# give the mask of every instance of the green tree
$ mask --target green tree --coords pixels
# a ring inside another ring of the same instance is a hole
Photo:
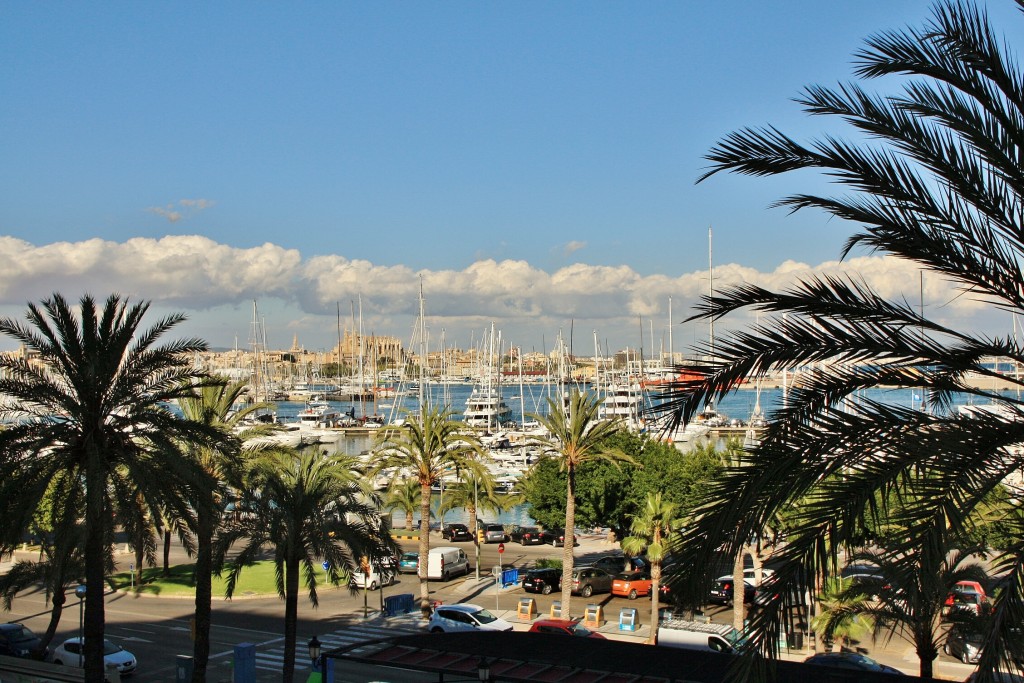
[[[634,555],[638,555],[646,551],[646,555],[651,565],[652,586],[651,591],[651,634],[648,641],[652,645],[657,643],[659,616],[660,585],[662,572],[662,565],[668,554],[672,533],[681,527],[681,520],[677,518],[677,506],[673,503],[663,500],[661,493],[648,493],[645,505],[641,512],[634,517],[631,527],[631,535],[624,539],[622,544],[624,552]]]
[[[566,538],[563,548],[562,603],[564,616],[571,615],[571,593],[574,556],[574,545],[570,540],[575,533],[576,473],[578,466],[591,461],[634,462],[630,456],[609,446],[607,440],[622,428],[619,422],[598,420],[598,410],[602,399],[579,392],[575,387],[570,394],[567,406],[551,398],[547,398],[548,414],[534,416],[547,432],[547,436],[539,438],[538,442],[543,448],[543,456],[556,459],[566,474],[566,489],[565,493],[566,509],[564,523]]]
[[[242,446],[242,442],[251,434],[251,430],[243,430],[246,418],[267,408],[266,403],[251,403],[236,409],[245,393],[248,383],[243,381],[232,382],[220,377],[215,383],[190,387],[190,392],[178,400],[184,418],[204,425],[218,432],[221,438],[206,443],[182,442],[179,447],[186,458],[205,473],[216,485],[196,492],[200,498],[195,502],[195,623],[193,643],[193,683],[201,683],[206,680],[206,672],[209,658],[212,602],[213,539],[229,500],[228,489],[231,484],[237,485],[245,467],[247,451]],[[236,429],[242,431],[236,436]]]
[[[405,529],[414,529],[414,515],[421,503],[421,493],[419,481],[413,477],[393,481],[384,499],[383,506],[385,510],[399,510],[405,513]]]
[[[697,317],[712,320],[745,308],[761,312],[760,323],[716,339],[711,362],[699,368],[705,380],[679,387],[674,408],[686,420],[706,403],[731,391],[743,379],[810,364],[815,368],[772,416],[746,467],[734,467],[711,491],[701,522],[686,530],[688,557],[696,565],[722,539],[735,549],[773,514],[816,488],[823,493],[813,505],[802,505],[799,534],[791,534],[777,579],[798,583],[796,567],[809,562],[824,566],[828,552],[859,534],[877,492],[894,490],[907,473],[923,466],[936,473],[908,526],[941,534],[960,525],[1009,472],[1021,467],[1024,454],[1011,447],[1024,439],[1021,403],[1013,395],[989,391],[965,380],[997,374],[984,360],[994,357],[1024,358],[1017,340],[957,329],[911,305],[917,294],[888,301],[856,276],[805,277],[782,293],[747,283],[723,288],[702,303]],[[864,80],[884,77],[895,86],[890,93],[872,94],[859,83],[807,88],[798,99],[808,113],[847,123],[856,140],[834,133],[805,145],[774,127],[750,128],[731,134],[710,151],[708,176],[726,171],[766,177],[805,169],[819,172],[842,187],[838,197],[812,191],[778,201],[791,210],[816,209],[857,226],[843,253],[862,247],[908,261],[953,283],[964,293],[993,308],[1019,314],[1024,303],[1021,272],[1024,192],[1020,161],[1024,76],[983,13],[970,1],[938,2],[924,27],[876,33],[855,56],[855,73]],[[1024,612],[1024,543],[1018,542],[1001,556],[1000,568],[1013,578],[998,598],[980,669],[993,671],[1014,640]],[[925,396],[929,411],[903,409],[859,397],[863,389],[878,386],[910,387]],[[777,628],[775,609],[765,609],[751,621],[750,642],[765,652],[773,651]],[[963,395],[999,409],[960,415],[948,408]],[[768,667],[761,659],[743,658],[746,667]]]
[[[361,483],[362,478],[354,459],[348,456],[327,456],[311,451],[299,453],[290,448],[263,454],[246,476],[246,492],[243,496],[243,513],[226,522],[215,543],[214,566],[227,568],[226,597],[232,596],[243,568],[260,559],[265,546],[272,546],[278,594],[285,600],[284,655],[282,681],[292,683],[294,675],[298,596],[301,582],[305,583],[312,606],[318,606],[316,570],[321,560],[328,563],[327,580],[336,585],[349,578],[364,556],[376,564],[396,554],[397,548],[380,521],[377,507]],[[244,544],[229,562],[225,562],[227,553],[237,541]]]
[[[870,606],[870,597],[861,586],[855,586],[848,580],[837,576],[825,583],[825,591],[817,598],[821,609],[811,621],[810,625],[814,632],[824,638],[833,640],[834,648],[841,651],[844,645],[849,641],[872,635],[874,628],[874,621],[868,613]]]
[[[377,464],[371,473],[378,474],[386,470],[393,470],[399,474],[415,478],[420,487],[420,506],[419,571],[421,610],[425,619],[429,616],[430,606],[426,559],[429,555],[429,528],[431,487],[438,483],[444,473],[457,467],[470,471],[479,471],[483,468],[475,458],[482,450],[478,438],[461,423],[451,420],[453,412],[447,408],[434,407],[424,411],[421,415],[412,415],[400,429],[380,430],[374,449]]]
[[[209,484],[201,474],[185,464],[171,444],[184,440],[203,441],[208,435],[199,425],[180,419],[166,406],[182,394],[181,381],[202,375],[189,360],[207,347],[201,340],[186,339],[159,346],[158,339],[184,319],[179,315],[167,316],[148,329],[140,328],[149,304],[131,304],[112,294],[101,308],[90,295],[81,297],[77,313],[61,295],[55,294],[38,305],[29,304],[25,324],[9,318],[0,319],[0,334],[21,343],[23,353],[0,356],[0,394],[8,397],[7,409],[31,417],[0,431],[0,518],[16,528],[24,528],[52,481],[63,473],[81,478],[86,492],[83,508],[86,600],[84,619],[85,646],[84,659],[86,680],[103,680],[104,585],[110,513],[114,506],[108,485],[114,477],[130,478],[152,501],[187,519],[189,491]]]
[[[445,497],[439,508],[441,514],[460,508],[465,509],[469,515],[470,521],[469,527],[472,534],[477,538],[478,525],[477,520],[481,512],[486,511],[500,512],[511,507],[508,497],[498,491],[493,475],[485,469],[482,474],[471,472],[460,474],[458,482],[445,488]]]

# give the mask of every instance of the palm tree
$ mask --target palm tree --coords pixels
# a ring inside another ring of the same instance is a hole
[[[485,470],[482,476],[472,472],[461,474],[457,483],[446,487],[446,497],[439,507],[439,513],[444,513],[461,508],[466,510],[470,519],[470,531],[474,537],[478,538],[478,526],[477,521],[479,514],[483,511],[490,511],[499,512],[510,507],[506,496],[496,490],[496,483],[492,474]]]
[[[644,508],[634,517],[631,527],[631,535],[624,539],[622,545],[624,551],[629,554],[638,555],[646,551],[647,558],[651,565],[651,634],[648,641],[652,645],[657,643],[657,636],[659,620],[659,609],[660,586],[663,562],[666,558],[671,540],[671,534],[682,526],[681,520],[677,519],[677,505],[668,501],[663,501],[661,491],[648,494]]]
[[[908,526],[926,535],[958,527],[1007,474],[1024,465],[1024,453],[1011,447],[1024,439],[1024,406],[1010,393],[995,393],[964,381],[968,377],[992,377],[997,371],[983,361],[991,357],[1024,358],[1017,340],[956,329],[898,297],[888,301],[856,276],[804,277],[786,291],[774,292],[750,283],[728,287],[703,302],[696,317],[713,320],[747,308],[762,313],[761,323],[716,339],[712,360],[698,368],[704,379],[679,386],[671,410],[686,420],[710,399],[720,398],[744,379],[756,379],[779,370],[812,364],[815,369],[772,417],[747,466],[733,469],[711,490],[703,518],[684,533],[688,566],[699,568],[719,539],[735,548],[770,515],[813,490],[818,498],[799,513],[800,530],[778,556],[787,562],[775,577],[798,588],[798,565],[826,566],[828,548],[840,548],[859,534],[877,493],[896,490],[905,474],[924,467],[936,474],[921,502],[908,511]],[[853,127],[854,141],[832,134],[805,145],[773,127],[750,128],[731,134],[710,151],[708,177],[726,170],[761,177],[814,169],[842,187],[837,197],[805,192],[778,201],[792,210],[815,208],[856,226],[843,255],[860,246],[908,261],[951,282],[981,305],[1019,315],[1024,304],[1022,264],[1024,187],[1019,152],[1024,134],[1024,76],[983,13],[971,1],[940,1],[923,27],[875,34],[856,55],[856,75],[866,80],[885,76],[903,89],[879,96],[858,83],[807,88],[798,100],[810,115],[832,117]],[[981,668],[992,671],[1014,640],[1024,614],[1024,543],[1003,553],[1003,568],[1017,578],[998,596]],[[878,386],[907,387],[925,396],[930,411],[904,409],[854,397],[861,389]],[[773,652],[777,610],[769,607],[752,618],[749,642],[764,652]],[[1001,410],[958,414],[948,409],[964,393],[975,403],[994,403]],[[849,412],[835,409],[850,398]],[[749,657],[748,666],[768,665]]]
[[[245,513],[226,523],[215,544],[214,566],[227,568],[226,593],[231,598],[243,568],[260,559],[264,546],[272,546],[278,594],[285,600],[284,658],[282,680],[291,683],[294,677],[298,597],[301,579],[308,590],[311,605],[318,606],[316,568],[321,560],[327,563],[327,580],[336,585],[349,578],[363,556],[378,564],[396,555],[397,547],[380,521],[377,502],[365,487],[355,459],[344,455],[324,455],[314,452],[297,453],[291,448],[263,455],[246,477],[246,492],[243,497]],[[245,544],[225,565],[227,551],[239,540]]]
[[[190,421],[181,420],[165,406],[182,394],[181,381],[202,376],[188,360],[207,346],[197,339],[184,339],[157,347],[158,339],[184,319],[179,315],[169,315],[147,330],[140,327],[149,304],[130,304],[113,294],[100,309],[91,295],[81,297],[77,313],[60,294],[55,294],[38,305],[29,304],[25,324],[9,318],[0,319],[0,334],[21,343],[23,353],[0,356],[0,395],[8,397],[3,408],[7,415],[29,416],[0,432],[0,497],[6,523],[22,529],[53,479],[64,473],[82,478],[86,492],[83,513],[86,599],[84,621],[86,679],[103,680],[104,586],[110,512],[113,506],[108,485],[113,477],[131,478],[148,498],[187,519],[189,491],[208,485],[204,478],[180,459],[171,444],[185,439],[205,440],[207,432]]]
[[[818,598],[821,609],[811,621],[810,626],[814,632],[824,638],[833,638],[833,648],[841,650],[847,640],[856,639],[872,634],[875,622],[868,613],[870,606],[870,597],[865,591],[863,586],[853,586],[849,580],[839,577],[835,577],[826,582],[824,591]]]
[[[191,387],[190,393],[179,399],[179,405],[185,418],[205,425],[220,432],[222,437],[217,441],[204,444],[185,442],[179,446],[187,458],[207,473],[218,486],[200,491],[203,500],[196,503],[195,538],[195,616],[192,683],[205,682],[210,646],[213,537],[229,499],[225,489],[231,484],[236,484],[245,468],[246,452],[242,446],[244,439],[251,434],[251,430],[244,430],[235,437],[235,431],[243,426],[247,417],[266,408],[266,403],[250,403],[236,411],[236,407],[248,384],[244,381],[232,382],[220,377],[217,383]]]
[[[624,462],[636,463],[629,455],[608,445],[608,440],[622,429],[621,423],[617,421],[598,420],[598,410],[603,399],[582,393],[574,388],[571,392],[567,406],[552,398],[547,399],[548,415],[533,415],[548,433],[536,441],[543,449],[543,456],[556,458],[567,477],[566,493],[565,540],[563,547],[562,574],[562,614],[568,618],[571,614],[571,596],[574,550],[576,491],[576,468],[588,462],[605,461],[617,464]]]
[[[410,416],[401,429],[381,431],[374,448],[377,464],[371,472],[375,475],[391,469],[416,479],[420,489],[419,580],[420,584],[421,612],[426,619],[430,612],[429,587],[427,576],[429,549],[429,529],[431,488],[440,481],[442,475],[458,467],[470,471],[481,471],[483,466],[473,457],[482,452],[478,438],[461,423],[450,420],[454,412],[447,408],[434,407],[423,411],[419,416]]]
[[[400,510],[405,513],[405,529],[414,529],[414,514],[420,505],[421,499],[420,483],[414,477],[395,481],[388,490],[383,503],[384,510]]]

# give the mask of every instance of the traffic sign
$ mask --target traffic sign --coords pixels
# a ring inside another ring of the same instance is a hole
[[[503,553],[505,549],[504,543],[499,543],[498,548],[498,550],[499,554]]]
[[[328,561],[324,560],[322,563],[323,570],[325,571],[329,570],[330,565]]]

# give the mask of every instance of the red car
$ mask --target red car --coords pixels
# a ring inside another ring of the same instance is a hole
[[[615,576],[612,584],[611,593],[614,595],[626,597],[632,600],[640,596],[645,596],[650,595],[652,587],[652,580],[650,574],[645,571],[633,571],[621,573]]]
[[[551,633],[559,635],[564,635],[602,639],[606,637],[586,628],[577,620],[561,619],[540,619],[532,623],[529,633]]]

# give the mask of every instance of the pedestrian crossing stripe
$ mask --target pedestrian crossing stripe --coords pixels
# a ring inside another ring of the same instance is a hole
[[[324,651],[335,649],[374,640],[423,632],[425,627],[417,613],[416,618],[404,619],[392,619],[386,622],[354,624],[348,627],[317,637]],[[263,650],[257,650],[255,654],[255,665],[257,669],[279,671],[283,665],[284,657],[284,648],[282,643]],[[304,657],[296,656],[296,670],[305,670],[311,668],[311,664]]]

